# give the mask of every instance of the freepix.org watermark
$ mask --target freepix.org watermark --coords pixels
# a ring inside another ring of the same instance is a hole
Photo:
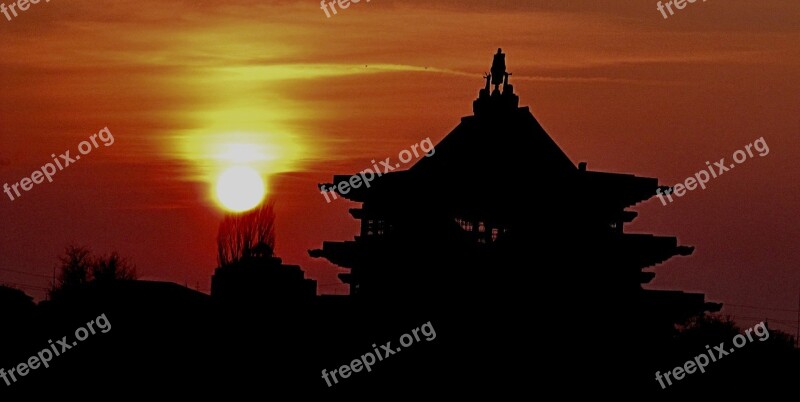
[[[0,3],[0,12],[6,17],[8,21],[12,21],[11,13],[15,19],[18,15],[17,8],[21,11],[27,11],[30,7],[31,4],[37,5],[41,0],[17,0],[16,2],[12,2],[8,7],[5,3]],[[50,2],[50,0],[45,0],[46,4]],[[9,11],[11,12],[9,15]]]
[[[375,353],[368,352],[360,357],[351,361],[349,365],[343,365],[329,372],[323,368],[322,372],[322,376],[329,388],[334,384],[338,384],[337,373],[340,379],[349,378],[352,373],[357,373],[365,369],[368,373],[372,371],[372,367],[376,362],[376,356],[378,361],[382,361],[392,355],[402,350],[402,347],[409,347],[415,342],[421,342],[420,333],[424,336],[426,341],[433,341],[436,337],[436,333],[430,321],[417,328],[413,329],[410,334],[407,333],[402,335],[399,340],[401,347],[393,348],[390,341],[386,342],[379,350],[376,344],[372,344]]]
[[[706,160],[707,170],[702,170],[698,172],[693,176],[686,178],[684,182],[676,184],[671,188],[662,193],[660,187],[656,192],[659,199],[662,203],[666,207],[665,195],[671,204],[673,201],[672,194],[678,197],[682,197],[687,191],[691,191],[699,187],[705,191],[706,185],[712,178],[716,178],[729,171],[735,168],[737,164],[742,164],[750,158],[754,158],[754,154],[753,149],[758,152],[758,156],[763,157],[769,154],[769,148],[763,136],[754,142],[745,146],[744,150],[740,149],[733,153],[733,157],[734,163],[727,164],[723,157],[712,166],[710,162]]]
[[[331,12],[329,12],[329,7],[332,12],[335,16],[338,12],[336,6],[338,6],[341,11],[350,7],[351,3],[356,4],[362,0],[337,0],[333,1],[321,0],[320,4],[322,10],[326,13],[327,18],[331,18]],[[366,3],[370,2],[370,0],[365,0]]]
[[[414,157],[418,159],[423,155],[429,157],[435,155],[435,149],[429,137],[416,144],[412,145],[409,149],[402,150],[397,157],[401,163],[392,164],[389,156],[378,165],[375,160],[371,160],[374,169],[368,168],[356,174],[352,175],[348,181],[342,181],[336,186],[328,187],[324,185],[319,186],[321,193],[329,204],[332,201],[328,194],[330,193],[334,200],[338,198],[336,194],[347,194],[353,188],[359,188],[363,183],[368,189],[374,179],[392,171],[404,164],[410,162]],[[422,154],[418,151],[421,150]]]
[[[49,340],[49,347],[42,349],[36,356],[31,356],[28,360],[6,371],[4,368],[0,368],[0,376],[5,382],[7,386],[10,386],[18,381],[17,376],[24,377],[28,375],[31,370],[35,370],[42,366],[49,369],[49,363],[55,356],[59,356],[86,339],[91,335],[96,334],[98,330],[102,333],[108,333],[111,329],[111,325],[105,314],[101,315],[87,323],[85,328],[79,327],[74,334],[77,341],[69,342],[66,335],[54,344],[52,340]]]
[[[92,150],[99,148],[98,140],[107,147],[113,145],[115,139],[107,126],[96,134],[91,135],[88,140],[82,141],[78,146],[79,155],[71,157],[69,149],[58,157],[54,154],[50,155],[54,162],[49,162],[44,165],[38,170],[34,171],[29,177],[24,177],[18,182],[10,186],[7,182],[3,186],[3,191],[9,198],[12,202],[23,195],[20,189],[25,192],[32,190],[34,185],[43,183],[46,178],[48,182],[53,182],[53,176],[58,172],[80,160],[82,155],[86,155],[92,152]]]
[[[769,338],[769,332],[763,320],[752,328],[745,329],[745,334],[737,334],[733,339],[733,344],[735,348],[726,348],[723,342],[711,349],[709,345],[706,345],[707,352],[696,356],[694,359],[686,361],[684,365],[676,367],[670,371],[665,372],[662,377],[660,370],[655,373],[655,379],[663,389],[673,384],[670,375],[676,381],[682,380],[686,374],[692,374],[699,370],[703,374],[710,362],[715,362],[727,355],[734,353],[735,350],[743,347],[750,342],[754,341],[752,334],[754,333],[758,336],[758,340],[762,342]],[[662,381],[666,379],[667,385]]]
[[[665,8],[669,11],[669,15],[671,16],[675,14],[672,8],[673,4],[677,10],[683,10],[687,4],[692,4],[700,0],[668,0],[663,5],[661,0],[657,4],[657,10],[662,14],[664,19],[668,18]],[[703,3],[707,0],[702,0]]]

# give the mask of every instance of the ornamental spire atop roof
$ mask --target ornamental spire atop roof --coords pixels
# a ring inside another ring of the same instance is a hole
[[[497,52],[494,56],[490,74],[483,75],[486,82],[485,86],[479,93],[479,98],[473,102],[473,111],[476,116],[486,113],[501,111],[516,110],[519,104],[519,98],[513,93],[513,85],[509,84],[509,77],[511,73],[507,72],[505,58],[506,56],[499,47]],[[490,92],[490,84],[495,86],[494,90]],[[501,83],[503,86],[502,93],[500,89]]]

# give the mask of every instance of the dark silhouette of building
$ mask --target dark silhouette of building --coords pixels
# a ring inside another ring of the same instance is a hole
[[[316,297],[316,281],[305,278],[304,273],[298,265],[289,265],[283,264],[281,259],[268,253],[241,260],[234,264],[216,268],[212,278],[211,295],[214,300],[224,303],[247,303],[260,304],[271,301],[292,302],[310,302]]]
[[[588,171],[585,163],[575,166],[535,119],[527,107],[518,107],[519,99],[508,82],[504,56],[499,49],[490,75],[473,106],[475,116],[463,117],[461,123],[438,144],[432,157],[424,158],[407,171],[389,172],[376,179],[372,186],[352,189],[341,197],[363,203],[362,208],[350,210],[354,218],[361,220],[361,233],[354,241],[325,242],[322,249],[309,252],[313,257],[323,257],[340,266],[351,269],[351,273],[339,275],[343,281],[352,285],[352,295],[382,293],[402,279],[385,267],[393,265],[382,252],[396,244],[419,243],[426,239],[457,246],[461,252],[479,252],[497,257],[510,248],[500,246],[506,237],[532,239],[526,250],[548,253],[541,245],[567,243],[575,252],[602,244],[603,255],[592,255],[593,266],[613,265],[587,272],[586,276],[612,277],[608,284],[619,290],[636,290],[654,278],[655,273],[641,271],[677,255],[691,255],[693,247],[677,245],[677,238],[624,233],[623,226],[635,218],[638,213],[625,209],[654,196],[658,187],[657,179],[624,174]],[[673,292],[645,292],[646,298],[659,306],[674,302],[677,309],[691,315],[720,306],[705,304],[702,299]],[[349,175],[339,175],[326,185],[334,190],[338,183],[349,180]],[[489,95],[489,83],[504,83],[502,92],[497,88]],[[425,287],[423,278],[409,274],[413,282]],[[563,256],[550,269],[556,269],[570,256]],[[402,270],[408,273],[414,269],[408,267]]]
[[[0,343],[5,344],[13,344],[28,336],[27,330],[18,332],[8,330],[8,328],[24,328],[30,325],[30,321],[36,306],[32,298],[21,290],[6,286],[0,285],[0,327],[6,330],[0,330]]]
[[[563,345],[581,341],[582,326],[610,329],[594,340],[635,356],[635,344],[668,342],[676,323],[706,311],[717,311],[721,305],[705,302],[702,294],[642,289],[656,274],[644,270],[676,256],[690,256],[694,247],[679,245],[675,237],[626,233],[623,226],[636,218],[637,212],[627,209],[654,196],[660,187],[656,178],[588,170],[585,162],[576,167],[525,106],[521,108],[505,66],[505,56],[499,49],[486,81],[473,105],[474,115],[461,118],[461,123],[437,144],[433,156],[420,159],[410,170],[384,173],[368,187],[353,188],[340,196],[363,204],[349,213],[361,222],[360,234],[352,241],[325,241],[322,248],[309,253],[351,270],[340,276],[356,299],[391,304],[396,300],[419,302],[434,309],[457,302],[460,307],[447,310],[452,315],[466,314],[467,308],[478,322],[484,309],[497,309],[482,318],[503,320],[505,330],[519,334],[511,337],[525,343],[535,336],[522,322],[524,316],[535,315],[537,324],[560,328],[550,341]],[[338,175],[326,186],[333,189],[351,176]],[[575,314],[579,314],[581,324],[575,324]],[[608,359],[610,352],[596,356]]]
[[[32,297],[23,292],[24,291],[6,286],[0,285],[0,307],[1,305],[0,314],[5,314],[22,312],[27,313],[28,310],[32,310],[35,306]]]

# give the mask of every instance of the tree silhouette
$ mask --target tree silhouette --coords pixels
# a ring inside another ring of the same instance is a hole
[[[134,280],[137,276],[135,266],[131,263],[129,259],[121,257],[117,252],[113,252],[106,258],[98,258],[92,265],[91,273],[94,281],[101,282],[106,282],[116,280]]]
[[[105,283],[116,280],[133,280],[137,277],[134,265],[126,258],[121,257],[117,252],[113,252],[107,257],[94,257],[88,246],[79,246],[71,245],[66,247],[65,254],[59,257],[60,267],[58,278],[49,291],[49,296],[53,298],[65,293],[80,289],[91,282]]]
[[[244,213],[227,215],[220,224],[217,238],[218,252],[218,262],[220,266],[228,266],[253,257],[268,257],[274,255],[275,239],[275,222],[274,201],[269,201],[255,209]]]
[[[85,246],[70,245],[66,247],[65,254],[59,257],[61,263],[59,276],[49,293],[51,297],[56,296],[57,294],[80,288],[89,282],[90,273],[93,263],[90,249]]]

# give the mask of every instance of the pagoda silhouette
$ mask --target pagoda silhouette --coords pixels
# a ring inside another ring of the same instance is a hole
[[[328,241],[309,254],[350,270],[338,276],[349,285],[352,298],[366,306],[398,312],[436,312],[455,327],[475,334],[471,342],[494,338],[496,343],[529,343],[534,340],[564,347],[565,357],[547,363],[567,371],[576,370],[576,361],[594,361],[583,368],[600,370],[603,359],[630,360],[633,375],[653,375],[638,369],[644,365],[640,346],[648,345],[648,353],[669,341],[676,324],[707,311],[718,311],[722,305],[706,302],[703,294],[642,289],[656,274],[645,270],[676,256],[690,256],[694,247],[679,245],[676,237],[624,232],[624,225],[635,219],[638,213],[627,209],[654,196],[660,187],[656,178],[587,170],[587,163],[574,164],[526,107],[521,107],[506,69],[505,54],[499,48],[478,97],[473,103],[473,116],[468,116],[435,146],[435,154],[421,159],[408,170],[385,173],[368,187],[354,188],[341,196],[362,205],[349,211],[360,223],[360,234],[350,241]],[[335,189],[339,183],[350,179],[350,175],[336,175],[326,187]],[[590,343],[604,346],[590,350],[575,350],[573,345]]]

